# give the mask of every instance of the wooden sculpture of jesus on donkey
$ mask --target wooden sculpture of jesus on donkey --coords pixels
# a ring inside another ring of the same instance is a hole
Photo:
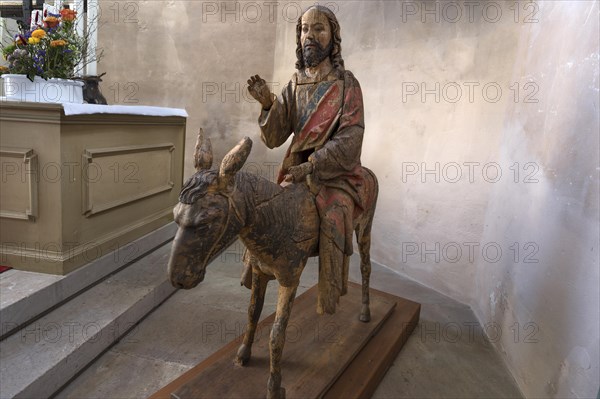
[[[243,366],[249,361],[256,328],[263,306],[267,283],[275,278],[279,284],[277,310],[269,341],[270,357],[270,375],[267,385],[267,398],[283,398],[286,392],[281,385],[281,364],[286,329],[302,271],[309,257],[319,256],[318,313],[334,313],[339,300],[347,291],[349,256],[353,253],[352,232],[356,233],[361,260],[362,288],[362,307],[358,318],[365,323],[370,320],[369,302],[370,250],[371,229],[378,190],[376,176],[361,165],[360,159],[364,128],[364,115],[362,95],[359,83],[350,71],[345,70],[341,52],[340,28],[336,16],[325,6],[313,6],[303,13],[297,24],[296,71],[279,98],[270,92],[264,80],[257,75],[250,77],[248,91],[262,106],[259,122],[262,140],[270,149],[282,145],[293,133],[293,139],[284,159],[276,184],[258,176],[240,171],[251,150],[252,142],[246,137],[225,156],[218,171],[212,169],[212,153],[210,142],[200,134],[194,158],[197,171],[185,184],[173,213],[179,228],[174,240],[169,266],[171,283],[178,288],[192,288],[204,279],[206,266],[239,237],[247,248],[242,283],[251,289],[251,299],[248,312],[248,324],[243,342],[234,361]]]

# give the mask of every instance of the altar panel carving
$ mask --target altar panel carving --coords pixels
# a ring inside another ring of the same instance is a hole
[[[28,148],[0,147],[0,162],[2,173],[2,190],[0,190],[0,217],[4,218],[28,220],[33,222],[37,216],[38,210],[37,154],[35,154],[33,149]]]
[[[82,187],[83,215],[89,216],[163,192],[171,190],[174,185],[174,153],[175,147],[171,142],[153,145],[141,145],[107,148],[86,149],[83,154],[82,159],[84,167],[82,177],[83,182]]]

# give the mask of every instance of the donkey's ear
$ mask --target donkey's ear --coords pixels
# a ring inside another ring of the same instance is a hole
[[[225,155],[221,164],[219,172],[219,185],[222,187],[226,187],[232,182],[235,175],[242,167],[249,156],[252,146],[252,142],[250,138],[244,137],[236,146]]]
[[[204,133],[202,128],[200,128],[197,139],[194,156],[194,164],[196,171],[208,170],[212,167],[213,159],[212,148],[210,139],[204,137]]]

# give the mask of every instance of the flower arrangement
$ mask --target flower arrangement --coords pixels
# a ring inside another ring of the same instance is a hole
[[[32,82],[35,76],[39,76],[44,79],[55,78],[69,79],[79,74],[85,65],[99,58],[95,53],[91,54],[88,37],[78,35],[75,24],[77,15],[76,11],[64,7],[59,14],[48,13],[43,20],[43,26],[38,26],[33,29],[15,35],[13,43],[2,48],[3,56],[9,63],[8,67],[0,67],[0,74],[25,74]]]

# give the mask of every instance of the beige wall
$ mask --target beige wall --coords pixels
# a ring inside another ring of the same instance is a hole
[[[381,190],[374,230],[372,259],[472,306],[493,341],[497,344],[526,397],[594,397],[598,391],[598,85],[598,1],[568,1],[524,3],[502,2],[450,2],[340,1],[328,3],[336,9],[342,27],[343,57],[362,85],[366,111],[366,130],[362,161],[379,175]],[[102,89],[110,97],[109,85],[133,82],[140,86],[135,98],[145,104],[187,108],[188,112],[188,160],[197,126],[203,125],[212,138],[218,160],[238,138],[248,134],[256,142],[251,161],[267,176],[268,164],[280,161],[283,149],[267,152],[258,139],[257,104],[228,95],[222,103],[220,93],[202,99],[202,86],[242,83],[255,72],[274,82],[277,93],[292,75],[295,56],[294,17],[299,3],[279,2],[275,11],[263,5],[258,23],[247,2],[226,2],[234,14],[223,13],[222,2],[145,1],[137,3],[138,23],[115,21],[113,10],[104,10],[99,42],[108,51],[98,70],[108,72]],[[432,92],[421,97],[424,88]]]
[[[100,87],[109,104],[139,104],[183,108],[188,111],[187,132],[188,160],[192,154],[198,128],[203,127],[208,137],[212,138],[216,161],[243,136],[247,135],[256,141],[260,138],[256,124],[258,104],[245,92],[244,85],[251,73],[258,73],[270,79],[273,61],[275,22],[266,14],[259,16],[240,2],[166,1],[156,0],[119,2],[100,0],[100,25],[98,31],[99,47],[104,48],[104,56],[98,64],[98,73],[107,72]],[[279,157],[267,155],[264,147],[257,145],[250,159],[254,169],[266,175],[271,163],[279,162]],[[185,177],[192,175],[193,167],[186,162]]]

